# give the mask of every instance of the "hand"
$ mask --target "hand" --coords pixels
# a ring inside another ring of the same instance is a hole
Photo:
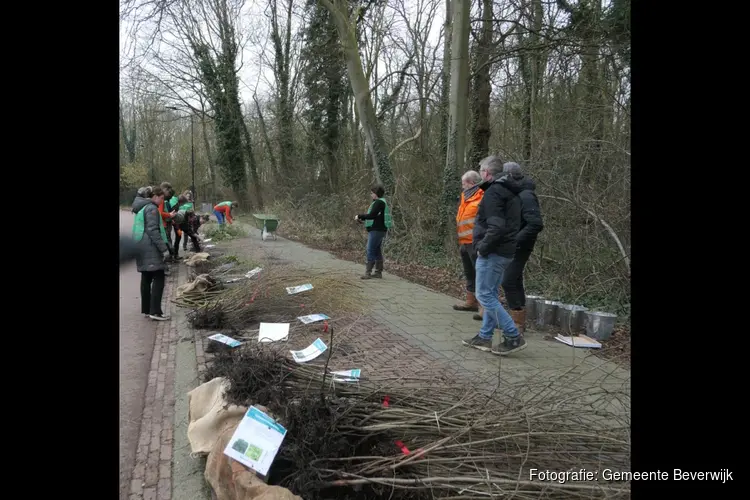
[[[359,216],[357,215],[355,215],[354,218],[355,221],[358,221],[359,220]]]

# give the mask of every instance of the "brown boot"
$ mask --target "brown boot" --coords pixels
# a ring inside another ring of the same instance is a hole
[[[526,314],[525,308],[520,310],[510,310],[510,314],[517,328],[522,335],[525,332]]]
[[[374,276],[372,276],[372,271],[375,263],[373,262],[368,261],[366,264],[366,270],[365,274],[360,278],[363,279],[370,279]]]
[[[478,321],[482,321],[483,319],[483,314],[484,310],[482,306],[480,304],[478,307],[478,313],[473,315],[473,319]]]
[[[479,311],[479,305],[474,293],[472,292],[466,292],[466,298],[465,303],[461,304],[457,304],[453,306],[453,309],[459,311]]]
[[[378,260],[374,262],[374,267],[375,271],[372,275],[373,278],[382,278],[383,266],[383,260]]]

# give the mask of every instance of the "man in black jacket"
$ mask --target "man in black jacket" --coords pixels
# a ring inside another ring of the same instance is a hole
[[[518,197],[500,181],[503,174],[503,160],[496,156],[490,156],[481,161],[479,172],[483,179],[488,185],[479,207],[473,232],[473,245],[477,252],[476,269],[476,280],[477,298],[484,310],[483,321],[479,334],[470,339],[463,341],[464,345],[501,355],[507,355],[525,348],[526,343],[514,323],[512,318],[499,302],[497,292],[502,282],[504,273],[514,256],[517,236],[521,223],[521,203]],[[503,338],[498,347],[492,347],[492,338],[496,327],[503,329]]]
[[[525,332],[525,291],[523,281],[523,271],[533,249],[538,235],[543,230],[543,222],[538,199],[535,193],[535,183],[523,174],[521,167],[516,162],[504,163],[503,171],[506,175],[502,182],[504,186],[517,195],[521,201],[521,228],[516,238],[516,247],[514,256],[512,261],[506,269],[502,284],[507,300],[511,316],[521,333]]]

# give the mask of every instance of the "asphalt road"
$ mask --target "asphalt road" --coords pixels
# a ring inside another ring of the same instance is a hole
[[[120,267],[120,304],[119,337],[120,344],[119,355],[120,377],[120,500],[127,500],[131,474],[135,460],[148,376],[154,346],[156,323],[140,314],[140,275],[137,271],[134,261]],[[133,213],[120,210],[120,232],[129,234],[133,221]]]

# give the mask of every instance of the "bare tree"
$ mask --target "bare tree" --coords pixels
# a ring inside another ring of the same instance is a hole
[[[468,114],[469,46],[470,15],[471,0],[453,0],[452,11],[452,29],[449,112],[449,122],[447,142],[447,154],[443,178],[443,202],[441,208],[441,226],[444,234],[450,217],[455,207],[455,201],[458,195],[460,187],[460,170],[464,168],[466,147],[466,130]]]
[[[378,181],[383,183],[388,191],[392,192],[394,181],[390,163],[378,124],[375,109],[373,105],[368,81],[363,70],[355,33],[355,25],[350,21],[348,3],[344,0],[320,0],[321,4],[330,12],[334,19],[347,62],[347,70],[354,95],[360,121],[366,138],[366,142],[372,162],[373,174]]]

